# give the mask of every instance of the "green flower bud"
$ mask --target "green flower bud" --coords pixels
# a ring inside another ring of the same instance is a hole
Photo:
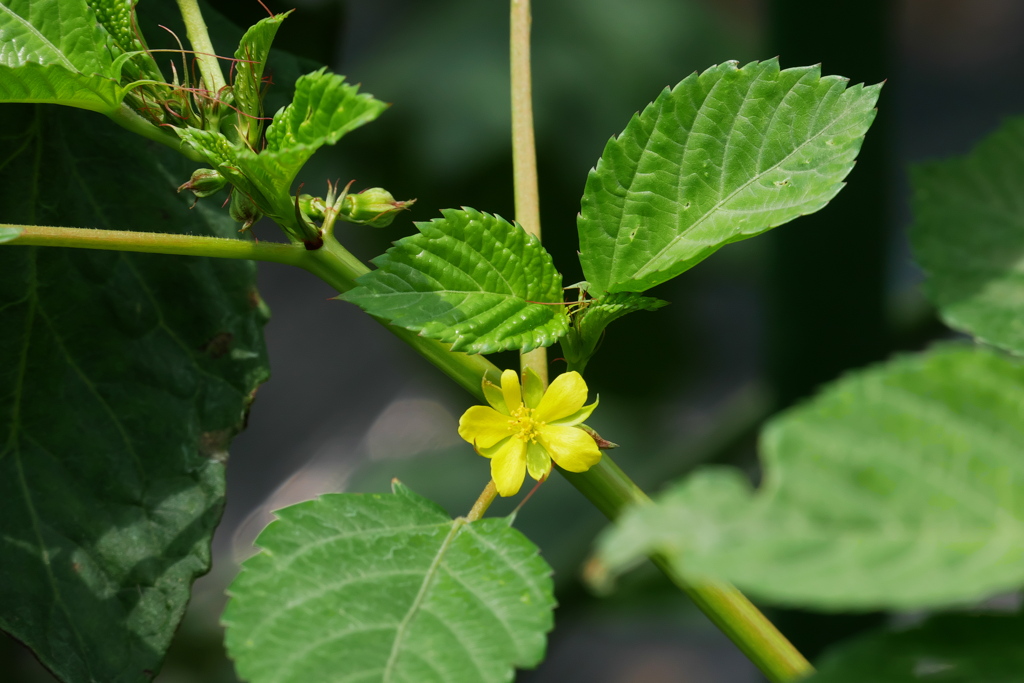
[[[314,220],[323,220],[327,206],[324,199],[307,194],[301,194],[298,199],[300,211],[307,217]]]
[[[367,225],[374,227],[385,227],[390,225],[397,213],[408,208],[416,200],[396,201],[390,192],[382,188],[370,188],[356,194],[349,194],[345,197],[341,209],[341,217],[348,222]]]
[[[239,232],[247,231],[256,221],[263,217],[263,213],[249,197],[240,191],[235,190],[231,194],[231,201],[229,211],[232,218],[243,225]]]
[[[189,190],[193,192],[196,197],[207,197],[217,192],[225,187],[227,180],[217,170],[205,168],[195,170],[189,181],[178,187],[178,192],[185,190]]]

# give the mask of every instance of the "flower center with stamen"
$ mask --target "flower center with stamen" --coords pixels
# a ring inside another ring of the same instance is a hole
[[[511,419],[508,421],[510,430],[513,431],[516,437],[525,442],[537,443],[538,428],[544,425],[545,422],[535,421],[532,416],[533,409],[524,406],[520,406],[511,412]]]

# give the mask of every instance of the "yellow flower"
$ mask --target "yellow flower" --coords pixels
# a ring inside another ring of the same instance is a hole
[[[500,387],[484,379],[483,390],[489,406],[473,406],[464,413],[459,422],[459,435],[475,447],[479,454],[491,459],[491,474],[499,494],[506,497],[514,495],[519,491],[527,471],[535,480],[542,481],[550,474],[552,460],[565,470],[583,473],[599,461],[601,453],[592,437],[579,426],[597,406],[597,402],[584,407],[588,391],[586,384],[578,372],[568,372],[556,377],[545,393],[541,380],[533,371],[527,369],[522,388],[515,370],[505,370],[502,374]]]

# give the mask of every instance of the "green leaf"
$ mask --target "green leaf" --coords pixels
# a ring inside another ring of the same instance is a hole
[[[293,10],[284,13],[265,18],[248,29],[243,36],[235,53],[235,78],[232,85],[236,104],[241,111],[249,116],[240,118],[240,123],[245,129],[242,136],[252,145],[258,145],[262,126],[258,118],[263,116],[262,94],[263,90],[262,78],[272,43],[280,25]]]
[[[0,5],[0,102],[24,102],[61,104],[109,114],[118,109],[122,95],[117,83],[117,74],[107,47],[109,37],[97,21],[94,13],[85,0],[4,0]]]
[[[921,625],[903,630],[888,630],[861,637],[830,650],[818,664],[818,673],[805,680],[809,683],[918,683],[928,681],[947,683],[1024,683],[1024,650],[1020,645],[1024,640],[1024,619],[1021,615],[997,614],[948,614],[931,618]]]
[[[874,107],[881,85],[847,87],[847,79],[835,76],[821,77],[819,66],[780,70],[776,59],[739,67],[732,61],[688,77],[671,90],[667,89],[640,114],[635,115],[621,135],[610,140],[586,183],[578,225],[583,271],[595,292],[641,292],[683,273],[724,245],[754,236],[799,216],[821,209],[842,187],[875,114]]]
[[[919,356],[908,356],[850,375],[828,387],[821,395],[773,420],[763,434],[764,485],[753,497],[744,476],[736,470],[706,470],[668,491],[658,505],[635,509],[600,543],[600,556],[611,572],[618,572],[652,551],[665,552],[681,572],[694,581],[725,579],[765,600],[820,609],[912,609],[972,601],[1024,584],[1024,458],[1024,368],[997,353],[960,347],[944,347]]]
[[[982,142],[967,157],[917,166],[913,172],[915,224],[910,234],[916,260],[926,273],[926,291],[939,310],[942,319],[953,328],[967,332],[984,341],[1019,354],[1024,354],[1024,270],[1020,265],[1024,256],[1024,206],[1019,187],[1024,181],[1024,117],[1005,122],[1001,129]]]
[[[341,137],[355,129],[372,121],[387,109],[388,105],[367,94],[360,94],[357,87],[344,83],[344,77],[322,69],[298,78],[295,87],[295,93],[291,104],[276,113],[267,132],[267,150],[290,159],[303,159],[299,166],[321,146],[336,143]]]
[[[420,233],[399,240],[386,253],[372,261],[379,268],[359,278],[358,287],[342,295],[342,299],[356,303],[369,313],[430,338],[452,344],[453,350],[479,354],[511,349],[525,351],[552,344],[567,331],[568,321],[562,302],[561,277],[540,242],[519,227],[494,216],[468,208],[442,211],[443,218],[416,225]]]
[[[248,560],[229,591],[231,598],[224,615],[227,648],[243,678],[254,683],[325,681],[415,681],[419,683],[499,683],[513,680],[513,667],[532,667],[542,659],[554,607],[550,570],[533,544],[510,526],[508,518],[486,519],[470,523],[461,518],[452,520],[442,509],[396,482],[393,494],[332,494],[278,511],[279,520],[269,524],[256,541],[264,551]]]
[[[669,302],[659,299],[631,293],[606,294],[599,299],[591,300],[572,314],[572,321],[567,334],[559,341],[571,369],[582,371],[590,357],[594,354],[606,327],[612,322],[632,312],[641,311],[652,311],[666,306]]]
[[[286,226],[292,225],[295,219],[291,186],[300,169],[318,148],[326,144],[334,144],[347,133],[375,119],[388,106],[369,95],[358,93],[358,88],[344,83],[344,77],[321,69],[297,79],[292,103],[278,111],[266,133],[266,147],[257,153],[244,146],[234,146],[222,133],[191,128],[174,129],[178,135],[206,157],[208,162],[257,203],[268,215]]]
[[[223,506],[225,461],[230,438],[241,429],[255,386],[268,376],[262,330],[267,315],[254,287],[255,269],[249,262],[69,249],[0,246],[0,551],[4,575],[0,587],[0,627],[32,648],[41,661],[66,682],[136,683],[157,670],[186,606],[192,581],[209,569],[211,537]],[[170,151],[140,142],[135,136],[87,113],[64,108],[9,106],[0,109],[0,126],[19,143],[0,173],[0,222],[234,235],[234,225],[219,209],[189,208],[189,201],[173,190],[193,165]]]

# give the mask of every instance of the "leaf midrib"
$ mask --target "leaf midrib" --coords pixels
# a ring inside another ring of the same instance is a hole
[[[659,260],[665,253],[669,251],[689,233],[702,224],[739,193],[764,176],[775,170],[804,148],[823,135],[845,117],[848,112],[848,106],[844,111],[825,127],[794,148],[791,152],[774,164],[763,171],[753,175],[727,196],[720,200],[682,232],[675,237],[662,249],[647,260],[646,264],[639,269],[631,279],[634,280],[653,273],[659,272],[664,269],[651,269],[651,265]],[[783,103],[793,90],[792,86],[783,98]],[[815,116],[822,105],[820,101],[816,106]],[[744,104],[748,100],[744,97]]]
[[[452,542],[459,531],[467,523],[463,517],[453,520],[451,529],[439,548],[430,566],[425,574],[419,590],[411,605],[396,629],[393,645],[382,674],[382,683],[390,683],[399,657],[402,643],[409,625],[415,617],[425,599],[429,588],[440,567],[440,563],[450,547]]]
[[[852,89],[845,89],[841,96],[844,106],[843,110],[827,125],[803,141],[788,154],[773,165],[754,175],[718,202],[676,236],[666,245],[650,258],[628,278],[627,282],[635,282],[640,279],[667,270],[654,265],[690,234],[714,215],[737,195],[768,174],[775,171],[799,152],[806,148],[822,136],[826,135],[850,115],[851,103],[848,94]],[[609,270],[614,274],[616,261],[623,250],[618,244],[618,237],[622,229],[621,218],[617,229],[614,249]],[[627,193],[631,192],[637,175],[634,168]],[[803,81],[797,80],[789,89],[784,99]],[[816,105],[815,116],[819,115],[824,102],[819,101]],[[644,153],[648,150],[650,136],[644,145]],[[821,83],[825,79],[819,78],[817,82]],[[744,102],[749,100],[744,94]],[[759,152],[763,152],[763,145]]]

